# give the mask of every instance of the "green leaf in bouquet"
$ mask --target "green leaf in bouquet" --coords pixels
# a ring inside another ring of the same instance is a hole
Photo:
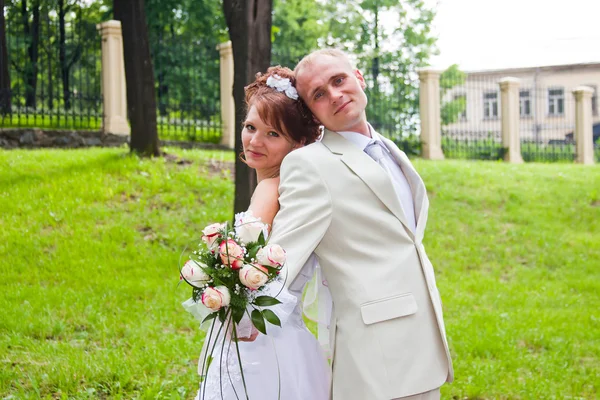
[[[263,265],[268,271],[270,274],[274,274],[277,275],[277,272],[281,270],[281,268],[279,267],[274,267],[267,265]]]
[[[258,331],[266,335],[266,326],[264,318],[262,314],[259,310],[253,310],[251,314],[251,319],[254,325]]]
[[[194,301],[198,303],[199,302],[201,301],[202,294],[202,290],[199,288],[194,287],[193,289],[193,293],[192,297]]]
[[[215,358],[211,355],[210,354],[207,358],[206,365],[206,369],[208,372],[208,368],[209,370],[211,364],[214,359]]]
[[[265,246],[266,242],[266,239],[264,235],[264,231],[261,231],[258,238],[257,243],[262,246]]]
[[[256,255],[261,246],[255,243],[253,243],[248,246],[247,247],[248,252],[246,257],[248,262],[251,262],[252,259],[256,259]]]
[[[279,318],[272,310],[266,309],[262,311],[263,317],[270,323],[277,326],[281,327],[281,322]]]
[[[244,308],[232,307],[232,312],[233,320],[236,324],[240,324],[239,323],[243,317],[245,310]]]
[[[224,323],[226,316],[226,312],[225,308],[221,308],[217,313],[218,313],[219,319],[221,323]]]
[[[259,296],[254,299],[253,305],[254,304],[261,307],[268,306],[273,306],[281,303],[282,302],[273,297],[269,296]]]
[[[201,324],[203,324],[208,321],[212,320],[216,318],[218,314],[217,312],[214,312],[208,315],[202,320]]]

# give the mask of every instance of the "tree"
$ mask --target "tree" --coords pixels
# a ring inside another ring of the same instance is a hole
[[[114,17],[122,23],[125,69],[127,85],[127,93],[128,113],[131,125],[131,136],[130,147],[131,151],[143,156],[160,156],[156,118],[156,105],[154,79],[144,5],[144,0],[113,0]]]
[[[319,47],[319,41],[326,37],[327,33],[326,27],[323,22],[325,15],[321,5],[317,0],[275,0],[274,5],[272,35],[272,44],[273,64],[279,64],[293,69],[302,57]]]
[[[4,0],[0,0],[0,114],[7,114],[11,112],[11,86],[9,66],[9,62],[8,49],[6,39],[6,23],[4,13],[5,4]]]
[[[172,111],[174,102],[178,114],[186,119],[195,119],[199,116],[205,122],[218,115],[218,97],[213,90],[217,91],[220,74],[219,65],[219,56],[216,47],[219,43],[228,40],[222,7],[220,0],[146,0],[146,5],[151,51],[157,84],[158,108],[161,117],[173,117]]]
[[[369,104],[367,110],[368,117],[375,129],[382,130],[389,136],[397,139],[417,131],[418,123],[418,82],[416,69],[427,65],[428,58],[435,53],[435,39],[430,30],[435,10],[426,7],[423,0],[351,0],[346,2],[328,2],[325,7],[328,32],[325,42],[328,47],[333,46],[344,49],[355,57],[358,66],[365,74]],[[381,23],[385,18],[386,24]]]
[[[440,96],[443,103],[440,110],[441,124],[444,126],[457,122],[460,116],[466,109],[466,99],[465,94],[461,94],[448,99],[443,98],[449,90],[456,86],[463,85],[466,79],[466,74],[458,69],[458,65],[454,64],[445,70],[440,77]]]
[[[253,81],[256,73],[266,71],[270,64],[271,48],[272,0],[223,0],[223,8],[231,42],[234,60],[234,83],[233,94],[235,106],[236,146],[236,152],[240,154],[243,150],[241,138],[241,128],[246,111],[244,87]],[[251,195],[256,185],[256,174],[244,163],[236,157],[235,170],[236,177],[234,209],[236,213],[246,210],[250,203]]]

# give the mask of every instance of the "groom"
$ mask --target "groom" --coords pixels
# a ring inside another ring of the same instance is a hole
[[[332,400],[439,399],[441,385],[453,379],[453,370],[444,328],[441,302],[433,270],[422,243],[428,212],[428,200],[424,184],[407,157],[394,143],[375,132],[367,121],[365,111],[367,103],[364,78],[343,52],[335,50],[319,50],[305,57],[295,68],[298,92],[315,116],[326,128],[321,141],[292,152],[283,160],[279,187],[281,208],[274,221],[272,240],[287,250],[288,286],[293,281],[310,255],[315,252],[326,277],[335,306],[330,326],[333,360]]]

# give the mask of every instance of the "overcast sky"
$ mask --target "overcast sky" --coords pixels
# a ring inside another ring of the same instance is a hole
[[[438,0],[437,15],[434,21],[434,30],[438,37],[438,45],[440,55],[431,60],[432,66],[444,68],[456,62],[464,70],[471,70],[593,62],[600,62],[600,0],[569,0],[565,1],[547,0]],[[431,4],[435,4],[437,0],[425,0]]]

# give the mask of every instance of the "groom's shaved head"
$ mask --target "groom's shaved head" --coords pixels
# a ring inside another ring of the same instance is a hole
[[[315,60],[319,59],[323,57],[331,57],[339,60],[341,63],[346,65],[350,70],[354,70],[355,68],[346,53],[340,50],[336,49],[321,49],[313,52],[305,56],[296,66],[294,70],[295,77],[298,77],[302,70],[315,62]]]

